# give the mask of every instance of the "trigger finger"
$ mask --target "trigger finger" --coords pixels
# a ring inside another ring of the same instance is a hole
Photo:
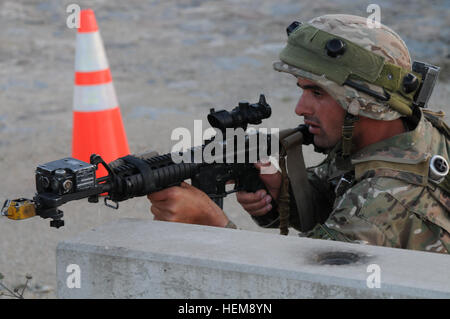
[[[249,211],[248,211],[250,215],[255,216],[259,216],[263,215],[267,213],[272,209],[272,205],[271,204],[267,204],[269,205],[266,205],[262,208],[257,210]]]
[[[270,195],[266,195],[261,199],[256,202],[250,203],[243,205],[242,205],[244,209],[250,212],[256,211],[262,209],[269,204],[272,200],[271,196]]]
[[[262,189],[254,193],[252,192],[247,192],[243,191],[237,192],[236,198],[241,205],[250,204],[254,203],[260,200],[266,195],[266,191]]]

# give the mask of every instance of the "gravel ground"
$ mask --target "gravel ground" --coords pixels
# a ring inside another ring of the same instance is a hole
[[[271,65],[285,41],[285,27],[294,20],[306,21],[316,16],[329,13],[346,13],[367,16],[366,7],[371,1],[304,1],[236,0],[218,1],[190,0],[140,1],[99,0],[95,1],[76,1],[81,7],[94,9],[106,50],[120,104],[131,152],[136,153],[151,149],[165,154],[174,145],[169,136],[175,127],[193,128],[193,119],[205,119],[210,107],[232,109],[241,100],[256,101],[260,93],[265,93],[274,115],[265,123],[269,127],[290,127],[298,125],[300,120],[292,111],[300,94],[290,76],[273,71]],[[72,1],[2,0],[0,4],[0,170],[0,198],[32,197],[34,193],[34,170],[37,165],[71,155],[71,137],[74,59],[76,30],[66,28],[66,8]],[[66,226],[58,230],[48,227],[48,221],[37,218],[16,222],[0,218],[0,272],[5,275],[4,283],[11,288],[25,282],[25,273],[32,273],[31,289],[24,294],[28,298],[55,298],[55,250],[57,243],[80,232],[122,217],[150,218],[148,201],[143,197],[122,203],[118,212],[99,204],[90,204],[85,201],[73,202],[64,206]],[[450,92],[449,80],[450,2],[446,1],[377,1],[381,8],[381,21],[397,31],[409,47],[413,58],[442,65],[443,70],[430,105],[448,112]],[[225,212],[243,229],[279,233],[275,230],[260,230],[236,203],[234,195],[225,200]],[[307,148],[305,156],[309,164],[317,163],[322,158]]]

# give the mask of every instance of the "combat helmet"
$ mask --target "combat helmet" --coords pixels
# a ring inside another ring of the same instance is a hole
[[[335,14],[321,16],[313,19],[306,23],[293,22],[288,28],[288,42],[285,48],[280,52],[280,61],[273,64],[275,70],[292,74],[297,77],[305,78],[316,83],[329,93],[347,113],[344,120],[342,146],[342,156],[349,157],[351,150],[351,142],[354,123],[358,120],[359,115],[378,120],[390,121],[405,116],[411,116],[413,112],[413,106],[414,96],[419,89],[422,78],[421,73],[411,72],[411,60],[407,47],[401,38],[392,30],[384,25],[374,28],[368,26],[366,18],[350,15]]]

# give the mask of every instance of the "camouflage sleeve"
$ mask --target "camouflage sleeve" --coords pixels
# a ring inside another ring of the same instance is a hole
[[[447,208],[438,201],[430,188],[415,185],[391,178],[383,177],[376,177],[363,180],[355,185],[335,201],[335,207],[331,214],[324,224],[318,224],[314,229],[307,233],[307,237],[343,241],[391,247],[447,253],[450,251],[450,238],[449,234],[450,226]]]

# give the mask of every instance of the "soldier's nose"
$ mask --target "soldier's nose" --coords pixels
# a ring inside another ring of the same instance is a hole
[[[312,115],[313,113],[313,109],[308,102],[306,96],[305,98],[305,94],[303,94],[300,98],[295,109],[295,113],[300,116],[305,116]]]

